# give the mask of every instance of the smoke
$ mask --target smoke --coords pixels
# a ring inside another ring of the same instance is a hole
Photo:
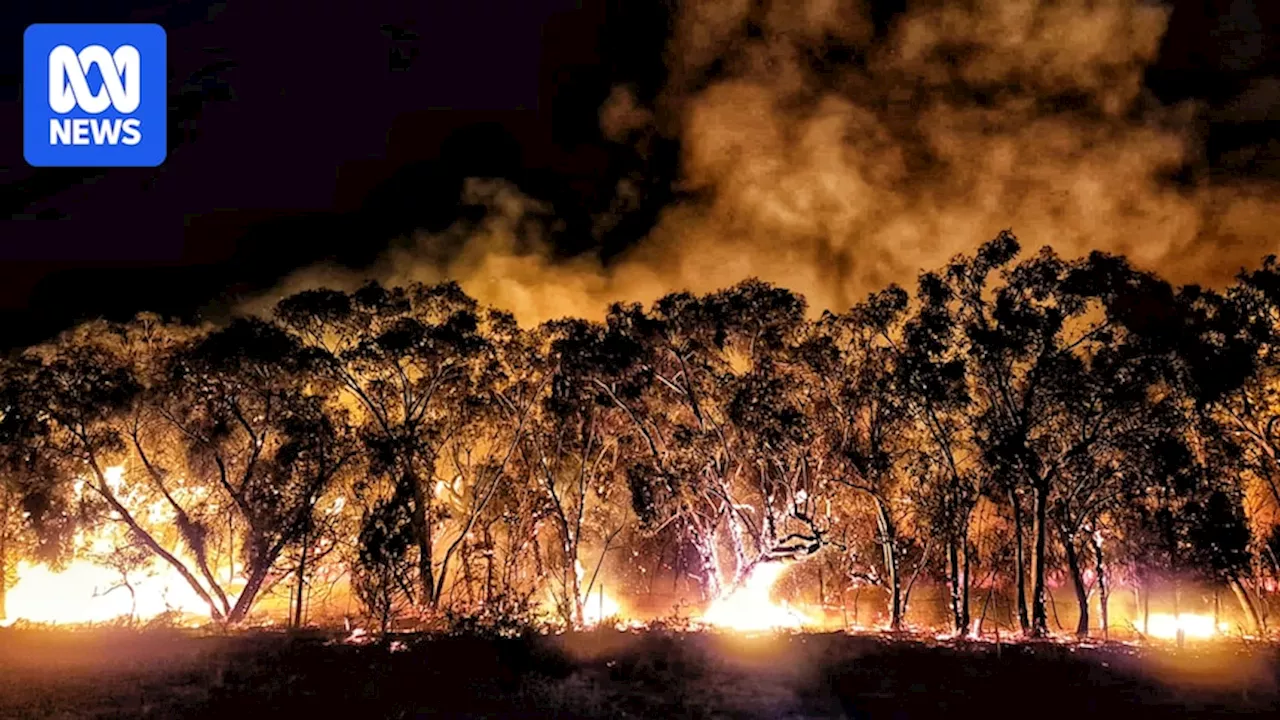
[[[917,275],[1011,227],[1028,247],[1049,244],[1068,257],[1099,249],[1122,254],[1176,282],[1222,283],[1278,245],[1268,222],[1280,210],[1271,187],[1175,183],[1169,178],[1181,168],[1202,162],[1195,124],[1204,107],[1162,107],[1143,87],[1143,70],[1154,61],[1168,18],[1167,8],[1140,0],[985,0],[916,2],[877,38],[867,7],[857,0],[685,0],[677,13],[667,51],[668,83],[647,105],[630,87],[617,87],[600,110],[601,129],[609,139],[642,147],[657,135],[680,139],[680,188],[685,199],[665,208],[649,236],[607,267],[592,259],[554,260],[541,222],[550,210],[497,181],[472,181],[465,192],[492,210],[484,222],[417,241],[385,258],[372,275],[386,281],[455,278],[477,298],[512,310],[526,323],[569,314],[597,317],[612,300],[648,300],[672,290],[708,291],[754,275],[804,293],[815,308],[843,309],[888,282],[911,283]],[[320,284],[350,285],[354,277],[312,268],[291,279],[281,291]],[[634,184],[622,181],[618,213],[634,205]],[[596,221],[605,230],[618,220],[611,212]]]

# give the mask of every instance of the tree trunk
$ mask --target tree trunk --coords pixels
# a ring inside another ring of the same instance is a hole
[[[949,598],[953,630],[958,635],[962,635],[964,628],[960,616],[960,605],[959,552],[956,541],[954,537],[948,539],[947,548],[947,566]]]
[[[702,579],[701,588],[703,596],[703,600],[708,601],[718,598],[722,590],[718,553],[715,546],[714,537],[708,538],[696,537],[693,543],[698,554],[701,565],[701,571]]]
[[[965,637],[969,632],[969,592],[968,571],[969,559],[967,548],[960,545],[966,541],[963,537],[958,539],[953,537],[948,541],[948,566],[950,599],[953,629],[957,637]]]
[[[9,537],[7,529],[11,521],[11,514],[16,506],[11,505],[6,494],[0,501],[0,622],[7,619],[8,560],[8,543]]]
[[[495,570],[494,565],[495,549],[495,543],[490,525],[486,523],[483,527],[483,539],[486,549],[485,558],[486,562],[485,585],[485,603],[491,602],[495,594]]]
[[[1143,595],[1143,632],[1144,636],[1149,634],[1150,596],[1150,590],[1144,588],[1142,595]]]
[[[746,532],[736,512],[731,508],[728,512],[726,518],[729,528],[730,549],[733,553],[734,571],[731,587],[737,587],[746,581],[746,573],[751,564],[747,561],[744,536]],[[770,512],[766,506],[765,511],[766,517]]]
[[[902,602],[899,571],[896,552],[896,531],[886,503],[882,498],[876,496],[875,501],[877,512],[877,519],[881,536],[880,540],[886,572],[890,597],[890,629],[894,631],[902,630]]]
[[[270,553],[271,557],[265,560],[252,572],[227,619],[227,625],[235,625],[244,620],[255,602],[270,569],[279,553]],[[269,553],[262,553],[264,557]]]
[[[1142,608],[1140,582],[1135,578],[1133,585],[1131,587],[1133,594],[1133,599],[1134,603],[1133,612],[1134,619],[1132,623],[1136,632],[1137,626],[1137,620]]]
[[[1261,623],[1257,609],[1247,590],[1238,576],[1232,575],[1229,580],[1229,584],[1239,603],[1245,615],[1250,627],[1251,632],[1258,633],[1261,629]]]
[[[380,626],[380,637],[386,638],[390,624],[394,603],[391,596],[391,587],[395,582],[384,574],[381,590],[379,614]]]
[[[963,555],[961,577],[961,618],[962,632],[965,636],[970,634],[971,615],[970,604],[970,562],[972,549],[967,540],[967,527],[962,536]]]
[[[1089,624],[1089,603],[1074,539],[1068,531],[1060,530],[1060,537],[1064,550],[1070,576],[1075,594],[1079,612],[1077,626],[1075,634],[1079,638],[1084,638],[1088,636]]]
[[[0,621],[7,619],[7,589],[8,579],[7,575],[8,571],[7,556],[7,536],[2,532],[0,532]],[[5,518],[0,518],[0,522],[4,522]]]
[[[228,513],[228,558],[227,587],[231,587],[235,581],[235,550],[234,513]]]
[[[1100,607],[1100,623],[1104,640],[1109,639],[1109,602],[1110,588],[1107,581],[1103,551],[1101,542],[1095,534],[1093,541],[1093,545],[1095,556],[1095,569],[1099,589]]]
[[[130,592],[131,598],[131,606],[129,618],[129,623],[131,627],[135,622],[137,617],[136,606],[137,605],[136,592],[132,585],[126,579],[123,586]]]
[[[582,595],[581,578],[582,569],[577,557],[576,547],[565,547],[566,563],[573,563],[566,579],[566,594],[568,598],[570,615],[567,619],[572,627],[583,627],[585,622],[584,599]]]
[[[1015,490],[1010,487],[1009,494],[1014,521],[1015,541],[1015,572],[1016,586],[1014,599],[1017,613],[1020,631],[1025,635],[1029,635],[1031,630],[1031,624],[1029,619],[1027,606],[1025,538],[1022,508]]]
[[[303,620],[304,586],[305,586],[306,565],[308,544],[308,533],[304,529],[301,545],[301,552],[297,574],[297,583],[295,600],[294,615],[292,624],[294,628],[301,628]]]
[[[1031,637],[1042,638],[1048,636],[1047,611],[1045,601],[1045,572],[1047,531],[1046,527],[1047,517],[1047,503],[1048,489],[1037,486],[1034,492],[1034,506],[1033,531],[1034,541],[1032,563],[1032,599]]]
[[[97,481],[96,489],[108,504],[127,525],[135,538],[141,542],[154,554],[162,559],[177,571],[202,601],[209,606],[211,618],[216,622],[223,622],[225,616],[208,592],[193,575],[183,562],[167,550],[149,533],[142,527],[112,492],[104,474],[96,459],[90,458],[90,466],[93,471]]]
[[[418,569],[422,596],[419,602],[432,608],[437,606],[438,600],[433,570],[433,553],[429,506],[429,500],[420,483],[411,473],[406,472],[401,482],[409,483],[413,498],[412,523],[415,531],[418,554]]]

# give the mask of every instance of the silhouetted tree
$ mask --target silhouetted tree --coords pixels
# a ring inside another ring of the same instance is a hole
[[[824,472],[841,484],[863,493],[872,503],[882,561],[884,584],[889,595],[890,627],[899,630],[905,610],[901,568],[904,459],[915,439],[906,435],[909,417],[907,405],[897,385],[898,352],[895,343],[901,342],[901,328],[908,302],[907,293],[896,287],[874,295],[844,315],[824,314],[803,352],[818,390],[814,393],[816,422],[822,429]]]
[[[436,523],[433,507],[436,465],[445,442],[473,422],[477,404],[485,394],[486,372],[494,358],[481,324],[494,316],[485,313],[455,284],[386,288],[373,282],[351,293],[329,290],[304,291],[279,302],[275,316],[302,340],[318,364],[361,409],[363,434],[372,471],[387,475],[406,487],[401,496],[409,500],[416,548],[420,600],[435,606],[443,586],[436,579],[435,559]]]

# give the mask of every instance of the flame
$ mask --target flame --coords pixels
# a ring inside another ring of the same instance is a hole
[[[58,624],[98,623],[129,617],[145,621],[168,612],[209,618],[209,607],[175,569],[155,558],[128,572],[128,588],[119,570],[95,563],[81,556],[59,571],[23,561],[17,564],[17,584],[8,591],[5,605],[7,625],[19,620],[37,623]],[[90,553],[105,557],[115,551],[128,533],[117,524],[109,523],[90,532],[76,533],[75,544],[77,553]],[[135,502],[127,485],[124,466],[111,466],[103,470],[106,485],[126,502]],[[137,512],[140,521],[156,526],[173,521],[166,503],[153,503]],[[77,494],[83,493],[88,481],[80,477],[75,484]],[[200,492],[199,488],[174,492]]]
[[[583,626],[591,627],[597,625],[602,621],[618,617],[622,609],[615,599],[608,594],[597,590],[585,599],[583,607]]]
[[[134,594],[120,584],[119,572],[78,559],[59,572],[22,562],[18,566],[18,582],[8,593],[6,600],[7,624],[20,619],[36,623],[67,624],[105,622],[132,615],[137,619],[146,620],[170,611],[208,617],[208,607],[176,573],[159,573],[130,579]]]
[[[583,623],[584,627],[592,627],[605,620],[619,617],[621,613],[621,608],[617,601],[610,595],[604,592],[603,584],[596,589],[588,590],[582,606]],[[581,562],[575,559],[575,572],[579,585],[583,583],[585,574]]]
[[[702,614],[701,621],[705,624],[749,632],[782,628],[795,629],[814,624],[811,619],[784,603],[776,604],[770,599],[771,589],[787,568],[782,562],[765,562],[755,566],[744,583],[727,595],[719,598]]]
[[[1223,622],[1215,624],[1212,614],[1184,613],[1177,615],[1165,613],[1154,613],[1149,616],[1147,623],[1147,635],[1154,638],[1175,640],[1181,628],[1185,638],[1199,640],[1212,638],[1220,633],[1227,633],[1230,629],[1229,623]]]

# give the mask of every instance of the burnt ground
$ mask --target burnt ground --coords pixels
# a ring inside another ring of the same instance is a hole
[[[257,717],[442,718],[626,717],[689,718],[916,718],[949,717],[1106,718],[1215,717],[1244,714],[1275,716],[1280,710],[1280,654],[1275,647],[1225,642],[1185,650],[1049,644],[957,646],[924,640],[834,634],[754,637],[650,631],[635,633],[607,631],[518,639],[469,637],[403,638],[394,647],[342,644],[323,634],[257,633],[215,636],[165,631],[59,631],[0,629],[0,718],[253,718]]]

